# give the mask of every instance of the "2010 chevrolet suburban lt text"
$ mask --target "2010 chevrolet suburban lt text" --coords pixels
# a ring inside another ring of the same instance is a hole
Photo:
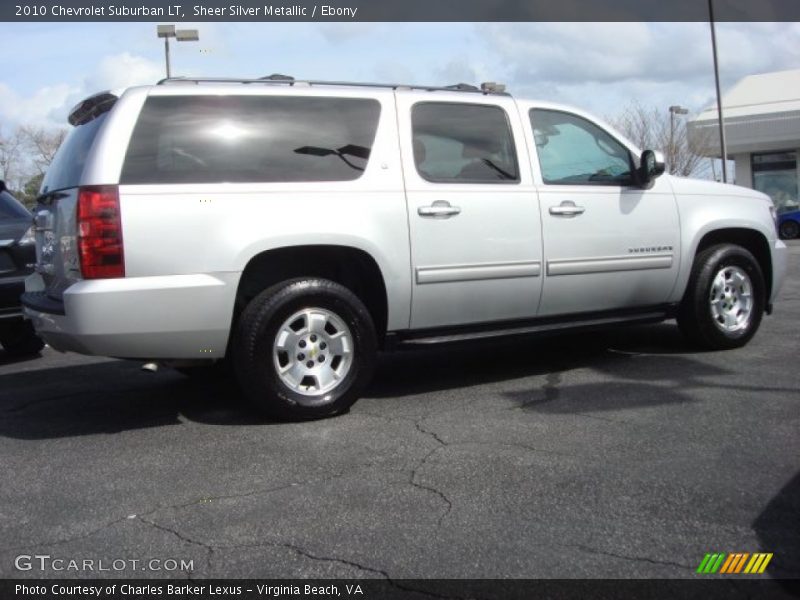
[[[774,208],[768,196],[742,187],[670,177],[656,153],[640,150],[608,126],[574,108],[514,98],[493,86],[444,88],[272,80],[181,79],[92,96],[75,107],[68,120],[74,126],[45,176],[35,217],[37,268],[27,281],[23,304],[38,333],[56,350],[157,361],[184,367],[226,360],[248,399],[277,418],[320,418],[347,410],[368,383],[379,348],[675,318],[689,339],[710,349],[734,348],[749,342],[778,292],[786,267],[786,247],[777,239]]]

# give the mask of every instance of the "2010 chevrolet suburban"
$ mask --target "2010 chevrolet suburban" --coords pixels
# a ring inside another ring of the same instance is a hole
[[[666,176],[659,155],[639,149],[610,127],[580,111],[555,104],[513,98],[492,85],[446,88],[298,81],[274,78],[262,80],[179,79],[117,93],[103,92],[81,102],[68,117],[73,127],[45,177],[35,218],[37,264],[22,301],[41,337],[58,350],[188,365],[224,360],[231,365],[246,396],[271,414],[285,418],[313,418],[340,413],[355,401],[371,375],[377,351],[413,342],[419,344],[674,318],[688,337],[707,348],[729,349],[748,343],[771,308],[785,273],[786,247],[778,239],[771,199],[751,189]]]

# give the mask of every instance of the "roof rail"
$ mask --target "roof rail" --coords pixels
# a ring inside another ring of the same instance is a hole
[[[296,80],[284,75],[273,75],[265,78],[250,79],[246,78],[202,77],[173,77],[160,80],[157,85],[184,83],[202,84],[209,83],[285,85],[291,87],[296,85],[309,86],[339,86],[394,89],[392,90],[405,89],[431,91],[453,91],[486,95],[510,95],[500,86],[482,87],[482,88],[462,83],[449,86],[428,86],[408,84],[386,83],[371,83],[340,81],[310,80]]]

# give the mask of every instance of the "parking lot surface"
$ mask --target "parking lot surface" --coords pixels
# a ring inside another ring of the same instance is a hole
[[[0,356],[0,577],[192,577],[591,578],[691,577],[706,552],[774,552],[767,575],[800,578],[800,389],[798,373],[800,306],[800,245],[793,245],[789,276],[775,310],[750,345],[736,351],[703,353],[688,346],[672,323],[590,334],[403,353],[382,357],[374,384],[348,414],[314,423],[267,423],[245,408],[231,387],[194,381],[168,369],[145,373],[137,363],[44,351],[41,358],[18,362]],[[128,561],[120,571],[17,570],[16,557],[37,554],[69,560]],[[191,561],[193,568],[171,570],[129,561]]]

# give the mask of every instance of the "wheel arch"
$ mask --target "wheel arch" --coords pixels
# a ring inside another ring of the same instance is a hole
[[[243,269],[237,288],[233,318],[234,324],[250,300],[263,290],[281,281],[299,277],[317,277],[331,280],[348,288],[363,302],[369,311],[381,344],[385,338],[388,320],[388,299],[386,281],[379,265],[375,258],[363,249],[344,245],[309,245],[287,246],[265,250],[251,257]]]
[[[771,296],[773,281],[772,260],[769,242],[764,234],[758,230],[745,227],[725,227],[705,232],[697,243],[687,266],[690,270],[698,254],[712,246],[725,243],[738,245],[749,251],[757,261],[764,277],[765,291],[765,297],[768,301]]]

